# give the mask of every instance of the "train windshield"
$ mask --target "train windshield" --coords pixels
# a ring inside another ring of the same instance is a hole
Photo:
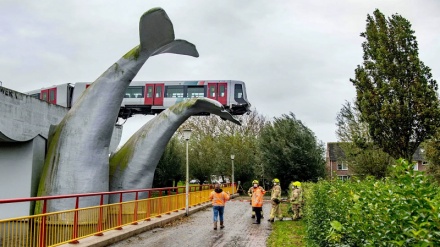
[[[234,98],[238,99],[243,98],[243,88],[241,84],[235,84],[234,97]]]

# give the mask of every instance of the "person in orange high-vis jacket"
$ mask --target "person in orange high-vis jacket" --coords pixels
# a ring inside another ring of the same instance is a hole
[[[256,218],[256,222],[253,223],[255,224],[260,224],[261,219],[261,215],[263,203],[263,197],[266,192],[262,187],[258,186],[256,188],[255,186],[252,195],[252,205],[253,211],[255,211]]]
[[[209,198],[212,202],[213,208],[213,212],[214,230],[217,230],[217,222],[218,216],[220,219],[220,228],[223,229],[224,227],[224,219],[223,219],[225,203],[230,199],[230,194],[225,192],[220,188],[220,184],[216,183],[214,189],[209,196]]]

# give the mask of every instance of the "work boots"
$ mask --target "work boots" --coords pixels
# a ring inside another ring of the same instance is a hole
[[[223,229],[224,228],[223,221],[220,221],[220,229]]]
[[[212,229],[217,230],[217,222],[214,222],[214,228]]]

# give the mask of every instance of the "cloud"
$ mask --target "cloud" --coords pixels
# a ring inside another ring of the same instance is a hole
[[[354,77],[354,68],[362,63],[361,32],[365,31],[366,17],[378,8],[387,16],[398,13],[410,21],[418,40],[421,60],[432,69],[433,77],[438,80],[440,73],[440,63],[437,56],[440,50],[439,35],[435,32],[440,24],[439,8],[440,2],[433,0],[417,2],[409,0],[369,1],[342,0],[330,1],[237,1],[233,0],[217,1],[194,0],[190,1],[150,1],[132,0],[128,2],[112,0],[97,0],[85,1],[63,0],[19,1],[5,0],[0,3],[0,79],[5,87],[24,92],[57,84],[93,81],[124,54],[139,43],[138,24],[140,16],[149,9],[160,6],[166,10],[175,27],[176,38],[185,39],[195,44],[200,54],[199,58],[166,54],[150,58],[134,80],[208,80],[223,79],[241,80],[246,83],[249,99],[259,112],[271,118],[292,112],[312,130],[324,142],[336,141],[335,130],[335,118],[345,100],[351,101],[355,96],[355,91],[349,79]],[[138,116],[127,121],[124,128],[123,142],[150,118]]]

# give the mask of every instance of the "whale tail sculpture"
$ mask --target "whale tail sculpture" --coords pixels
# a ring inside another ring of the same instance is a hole
[[[198,57],[199,55],[194,45],[184,40],[175,40],[173,26],[165,11],[160,8],[154,8],[142,15],[139,26],[140,38],[140,44],[132,49],[109,68],[85,91],[60,123],[54,130],[49,141],[49,145],[38,191],[38,196],[109,191],[109,146],[115,122],[126,90],[130,83],[149,57],[163,53],[173,53]],[[72,200],[53,200],[48,206],[48,211],[57,211],[71,208]],[[86,198],[79,203],[82,207],[95,205],[99,202],[94,198]],[[37,202],[35,212],[41,212],[41,204]]]
[[[218,101],[206,98],[193,98],[176,104],[164,111],[148,122],[140,129],[124,144],[120,150],[110,157],[110,190],[112,191],[151,188],[156,167],[164,151],[169,140],[182,123],[184,123],[190,116],[202,113],[208,113],[215,114],[236,124],[240,125],[242,124],[228,112],[224,108]],[[125,194],[123,198],[124,201],[136,199],[133,194]],[[119,202],[119,196],[111,196],[110,203],[114,203]],[[140,199],[147,197],[145,193],[139,193]]]

